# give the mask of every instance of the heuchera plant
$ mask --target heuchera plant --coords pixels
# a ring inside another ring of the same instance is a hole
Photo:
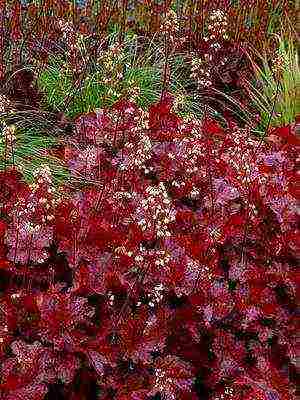
[[[286,400],[295,399],[296,361],[297,266],[299,249],[298,170],[299,139],[294,125],[272,129],[264,141],[252,137],[250,128],[239,129],[230,119],[225,129],[207,115],[202,121],[194,119],[185,120],[174,113],[172,96],[165,93],[159,102],[151,107],[148,114],[130,101],[118,101],[114,107],[77,117],[75,135],[63,152],[72,176],[86,183],[80,188],[56,192],[52,184],[50,170],[38,170],[33,186],[24,184],[21,174],[12,169],[1,173],[0,274],[0,400],[72,399],[123,400],[192,400],[201,399]]]

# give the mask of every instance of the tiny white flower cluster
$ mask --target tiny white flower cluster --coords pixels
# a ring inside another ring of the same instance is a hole
[[[263,177],[259,171],[259,166],[255,162],[253,155],[253,148],[257,146],[252,144],[252,139],[250,138],[243,140],[243,135],[239,143],[234,135],[233,140],[238,144],[227,149],[227,153],[223,154],[221,158],[229,164],[230,166],[238,171],[237,179],[242,183],[250,183],[257,178],[262,184],[267,178]],[[234,154],[234,157],[231,155]]]
[[[33,224],[32,222],[26,222],[24,225],[24,230],[30,234],[36,233],[40,232],[41,226],[37,224]]]
[[[229,37],[227,30],[228,23],[226,14],[221,10],[213,10],[210,14],[208,18],[208,26],[207,24],[208,35],[203,38],[205,42],[209,42],[210,50],[202,57],[200,57],[195,55],[191,62],[192,66],[191,71],[192,69],[191,77],[197,81],[198,89],[208,88],[213,85],[212,78],[214,66],[213,65],[213,56],[210,51],[215,52],[221,49],[221,45],[218,40],[222,39],[227,40]]]
[[[219,227],[215,225],[213,225],[208,227],[208,230],[210,237],[216,240],[220,239],[222,235],[222,233]]]
[[[7,334],[8,330],[8,326],[6,325],[4,325],[1,330],[3,330],[1,331],[5,334],[3,335]],[[4,338],[2,337],[0,337],[0,343],[3,343],[4,342]]]
[[[15,131],[16,129],[14,125],[7,125],[4,121],[3,126],[3,135],[8,143],[12,143],[16,140]]]
[[[71,51],[75,49],[76,47],[76,34],[75,30],[73,26],[69,21],[65,21],[61,19],[61,20],[58,21],[59,28],[60,28],[63,34],[63,38],[65,39],[68,46],[68,50]]]
[[[272,61],[273,73],[278,76],[284,70],[285,66],[285,61],[283,57],[280,53],[277,53],[273,60]]]
[[[218,21],[222,21],[227,18],[226,17],[225,12],[219,9],[215,10],[213,10],[210,15],[210,19],[213,21],[217,20]]]
[[[152,143],[149,137],[150,136],[144,135],[142,137],[142,141],[145,151],[149,152],[152,148]]]
[[[50,169],[48,165],[47,164],[43,164],[33,172],[34,177],[38,178],[37,182],[40,183],[46,183],[51,184],[52,182],[52,174]]]
[[[73,31],[73,28],[71,23],[62,19],[60,19],[59,21],[58,19],[58,24],[60,28],[64,34],[65,35],[66,35],[72,31]]]
[[[191,68],[192,73],[191,74],[191,78],[196,79],[197,83],[199,89],[203,87],[209,87],[212,85],[211,76],[211,72],[212,74],[211,68],[209,64],[210,58],[211,56],[207,55],[206,59],[203,59],[200,57],[195,56],[192,60],[191,63],[192,67]]]
[[[142,130],[147,129],[149,129],[149,112],[141,109],[140,111],[139,126],[140,126]]]
[[[164,285],[161,283],[160,283],[155,286],[154,287],[150,294],[148,294],[149,299],[149,303],[148,303],[150,307],[154,307],[156,304],[160,303],[163,299]]]
[[[224,394],[222,394],[219,396],[215,397],[215,400],[232,400],[234,397],[233,398],[234,392],[233,388],[226,387],[224,391]]]
[[[180,188],[181,186],[185,186],[185,182],[184,181],[180,182],[176,181],[178,180],[173,180],[171,183],[171,185],[177,188]]]
[[[192,277],[193,277],[193,281],[195,281],[199,279],[200,282],[209,280],[209,281],[213,280],[213,275],[209,266],[203,264],[199,264],[192,260],[193,261],[188,262],[187,267],[188,274]]]
[[[209,32],[209,40],[213,40],[221,36],[223,39],[227,40],[229,36],[228,35],[227,31],[228,21],[227,16],[224,11],[220,10],[213,10],[209,16],[209,19],[207,28]],[[220,47],[219,43],[218,44]]]
[[[137,148],[132,144],[134,143],[126,143],[125,148],[129,149],[129,153],[128,158],[126,161],[126,166],[124,163],[122,168],[127,169],[128,165],[129,167],[133,167],[144,168],[144,165],[147,160],[151,158],[152,143],[149,137],[144,133],[145,134],[141,134],[141,137],[139,142]]]
[[[13,111],[12,104],[10,100],[5,96],[0,94],[0,113],[5,112],[9,110],[9,111]]]
[[[195,187],[193,185],[192,191],[191,189],[190,195],[191,199],[196,199],[198,198],[200,194],[199,190]]]
[[[171,258],[170,254],[166,251],[161,251],[157,252],[159,254],[159,258],[155,261],[155,265],[158,266],[164,266],[168,264]]]
[[[170,40],[174,40],[174,34],[179,31],[179,24],[176,12],[172,10],[169,10],[163,19],[161,27],[161,31],[164,32],[168,32],[169,34],[169,38]]]
[[[79,154],[79,159],[84,162],[86,163],[86,168],[90,169],[92,167],[96,165],[97,165],[98,156],[98,152],[96,147],[92,146],[88,146],[84,151]]]
[[[8,125],[4,122],[2,126],[2,132],[0,138],[0,142],[2,142],[3,146],[5,149],[5,154],[6,158],[9,158],[13,156],[14,149],[17,138],[15,134],[15,126],[13,125]]]
[[[144,230],[153,228],[156,232],[157,238],[164,237],[168,237],[171,235],[167,227],[169,223],[175,220],[175,210],[173,210],[165,185],[161,182],[158,186],[148,186],[146,189],[147,198],[146,196],[141,202],[141,207],[137,207],[137,213],[139,217],[138,223],[141,227],[143,231]],[[146,221],[147,217],[148,217],[150,221]]]
[[[124,191],[117,191],[116,193],[115,191],[114,198],[115,198],[119,200],[120,200],[124,199],[129,200],[133,198],[135,193],[133,191],[132,193]]]
[[[220,49],[221,47],[220,43],[216,42],[214,43],[212,43],[210,47],[216,51]]]
[[[196,166],[198,159],[199,156],[203,156],[203,154],[200,148],[197,148],[197,147],[193,141],[191,143],[187,143],[187,144],[184,149],[183,157],[185,158],[186,162],[186,171],[188,174],[192,174],[196,172],[198,172],[198,167]]]
[[[19,293],[13,293],[11,296],[13,300],[14,300],[21,297],[21,294]]]
[[[29,213],[34,212],[38,205],[42,205],[45,207],[46,211],[45,215],[42,218],[42,222],[47,222],[54,220],[54,215],[50,213],[50,209],[54,207],[58,202],[58,200],[52,199],[51,195],[55,192],[55,188],[53,186],[51,171],[48,165],[43,165],[34,172],[34,176],[36,177],[36,183],[31,186],[33,190],[29,198],[30,200],[26,207],[19,213],[21,217],[21,215],[25,215]],[[40,185],[47,185],[47,195],[45,192],[45,196],[51,196],[49,197],[40,197],[37,202],[36,196],[36,192],[40,189]]]
[[[155,370],[155,376],[158,378],[164,378],[165,376],[165,372],[162,370],[158,368]]]
[[[162,369],[158,368],[155,371],[155,381],[154,385],[157,390],[163,393],[168,392],[168,399],[173,400],[175,400],[175,396],[173,393],[172,389],[172,385],[176,384],[175,380],[171,378],[166,376],[166,374]]]
[[[145,174],[148,174],[154,171],[154,168],[152,166],[148,167],[147,167],[144,165],[142,165],[141,168],[143,169]]]

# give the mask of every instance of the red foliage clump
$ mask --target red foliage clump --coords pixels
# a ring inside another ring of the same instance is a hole
[[[293,127],[273,130],[263,143],[252,137],[248,128],[240,129],[231,122],[226,129],[213,120],[186,122],[172,111],[173,99],[165,94],[160,102],[152,106],[148,116],[134,104],[121,101],[113,108],[82,116],[76,120],[76,136],[64,153],[72,175],[86,177],[86,187],[57,198],[48,171],[38,172],[35,185],[27,186],[16,171],[1,173],[0,270],[0,399],[43,399],[59,388],[62,398],[83,399],[92,392],[95,399],[137,400],[256,399],[274,400],[295,398],[297,255],[299,251],[298,193],[296,189],[299,140]]]

